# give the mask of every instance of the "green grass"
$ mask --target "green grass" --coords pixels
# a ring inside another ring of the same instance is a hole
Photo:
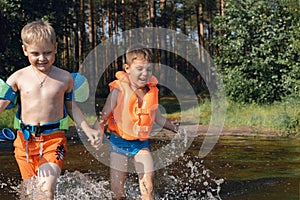
[[[0,115],[0,127],[1,129],[6,127],[9,128],[13,128],[13,124],[15,115],[17,111],[17,108],[12,109],[6,110]]]
[[[300,136],[300,99],[288,99],[281,102],[276,102],[270,105],[246,104],[235,103],[227,101],[226,104],[226,114],[224,126],[229,128],[245,126],[255,127],[259,129],[275,130],[276,131],[283,135],[293,135]],[[211,117],[211,104],[209,101],[205,101],[200,104],[200,124],[209,125]],[[180,115],[189,116],[193,119],[193,109],[185,110],[187,111],[169,113],[165,116],[171,119],[175,119],[180,118]]]
[[[299,135],[300,127],[300,104],[299,100],[290,99],[283,102],[277,102],[271,105],[267,105],[247,104],[246,105],[235,103],[227,103],[227,113],[226,117],[225,126],[229,127],[248,126],[280,131],[283,135]]]

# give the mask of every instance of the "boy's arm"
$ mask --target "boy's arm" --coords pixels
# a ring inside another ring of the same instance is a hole
[[[10,101],[9,100],[1,99],[0,100],[0,114],[3,112],[10,103]]]
[[[87,136],[93,147],[98,148],[101,143],[101,134],[99,130],[92,129],[86,120],[82,112],[78,106],[76,102],[70,101],[66,101],[65,103],[67,111],[69,115],[75,123],[79,126],[80,126]]]
[[[94,128],[99,129],[100,126],[102,130],[102,131],[105,124],[108,119],[109,116],[112,112],[117,103],[118,91],[119,90],[113,89],[109,94],[107,98],[103,108],[101,112],[100,111],[99,116],[94,125]]]
[[[155,122],[159,125],[164,128],[172,131],[176,133],[177,132],[179,127],[174,124],[164,117],[162,115],[159,109],[157,109],[155,118]]]
[[[101,143],[101,138],[102,140],[101,133],[99,130],[92,129],[86,120],[84,115],[81,110],[78,106],[76,102],[72,100],[71,101],[67,100],[65,103],[66,109],[68,114],[71,118],[76,124],[77,125],[82,128],[82,129],[85,133],[87,135],[88,139],[91,143],[91,145],[97,149],[98,149]],[[74,86],[74,81],[70,73],[70,80],[69,78],[67,93],[72,91]]]

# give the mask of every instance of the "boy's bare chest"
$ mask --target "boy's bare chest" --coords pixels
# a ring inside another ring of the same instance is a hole
[[[42,86],[41,85],[38,81],[34,80],[21,82],[20,92],[22,100],[29,99],[33,99],[38,100],[38,99],[42,100],[49,99],[49,100],[54,99],[60,99],[61,96],[64,95],[66,88],[65,84],[62,82],[53,79],[49,79],[44,82]]]

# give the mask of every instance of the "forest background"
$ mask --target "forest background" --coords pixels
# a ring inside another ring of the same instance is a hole
[[[72,72],[76,72],[80,69],[80,65],[92,49],[110,38],[128,30],[147,27],[167,28],[187,36],[189,40],[204,48],[213,60],[216,67],[205,68],[201,76],[193,66],[183,57],[178,56],[170,52],[154,49],[156,62],[171,66],[189,80],[199,98],[201,106],[201,124],[208,124],[210,116],[209,92],[207,88],[207,81],[215,79],[215,68],[221,74],[225,86],[227,106],[226,126],[250,126],[277,130],[281,133],[299,136],[300,128],[300,65],[299,61],[300,51],[300,0],[170,0],[51,0],[47,1],[33,0],[0,0],[0,77],[4,79],[17,70],[29,64],[21,49],[20,31],[25,24],[34,20],[48,20],[55,28],[58,39],[58,53],[55,65]],[[105,98],[108,92],[107,84],[114,79],[115,72],[122,69],[124,57],[122,56],[110,64],[109,69],[105,71],[99,83],[89,83],[98,86],[98,92],[100,98]],[[163,103],[167,108],[170,103],[166,97],[171,97],[172,93],[165,88],[160,88],[160,94]],[[172,39],[165,37],[159,42],[172,48],[176,45]],[[163,71],[158,71],[154,72],[171,83],[175,80]],[[187,56],[191,51],[202,63],[204,58],[202,54],[186,47]],[[96,74],[97,67],[89,66],[90,73]],[[0,126],[7,126],[8,120],[4,116]],[[176,109],[170,107],[176,119]]]

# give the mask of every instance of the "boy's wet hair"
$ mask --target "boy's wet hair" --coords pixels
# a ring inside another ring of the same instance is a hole
[[[28,45],[40,42],[45,40],[50,42],[54,44],[56,44],[56,36],[54,28],[51,25],[48,21],[35,21],[30,23],[29,23],[23,27],[22,31],[21,32],[21,37],[23,45]]]
[[[144,45],[139,44],[131,47],[126,51],[126,64],[131,65],[134,60],[137,59],[143,59],[150,63],[152,59],[152,53],[150,49],[145,47]]]

